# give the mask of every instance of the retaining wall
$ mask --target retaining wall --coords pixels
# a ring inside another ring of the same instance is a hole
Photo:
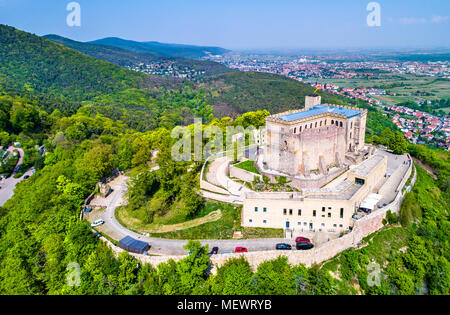
[[[234,177],[242,180],[248,182],[253,182],[256,177],[260,179],[262,182],[262,176],[246,170],[230,165],[229,169],[230,171],[230,177],[232,178]]]
[[[300,251],[294,250],[281,252],[276,250],[260,252],[251,252],[240,254],[221,254],[212,256],[211,261],[213,265],[212,272],[215,273],[216,269],[222,265],[231,258],[235,258],[242,254],[246,259],[255,271],[257,266],[263,262],[275,259],[280,256],[284,256],[288,258],[288,262],[292,265],[304,264],[309,267],[315,263],[321,263],[330,259],[345,250],[358,246],[363,239],[369,235],[377,231],[383,227],[382,221],[386,216],[387,211],[398,213],[402,202],[406,193],[410,191],[414,185],[417,177],[417,172],[414,173],[410,188],[406,191],[402,193],[402,189],[412,172],[413,164],[411,163],[407,173],[397,189],[398,191],[396,198],[388,205],[360,219],[355,221],[353,231],[340,238],[331,240],[319,246],[307,251]],[[187,256],[149,256],[133,254],[131,255],[145,263],[155,266],[171,259],[177,261]],[[103,241],[107,242],[112,249],[117,253],[123,250],[114,245],[106,239],[102,238]]]

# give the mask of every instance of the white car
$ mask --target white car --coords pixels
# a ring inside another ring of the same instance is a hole
[[[96,227],[104,224],[105,223],[104,220],[100,219],[95,221],[91,224],[91,227]]]

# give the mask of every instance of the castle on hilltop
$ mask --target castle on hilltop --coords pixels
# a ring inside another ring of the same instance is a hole
[[[331,167],[342,167],[346,160],[361,153],[365,145],[365,138],[367,110],[335,105],[321,105],[321,96],[307,96],[304,109],[286,112],[266,117],[266,140],[264,156],[264,168],[291,176],[301,175],[309,176],[312,170],[326,175]]]

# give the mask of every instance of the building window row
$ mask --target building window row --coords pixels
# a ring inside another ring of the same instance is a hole
[[[304,125],[304,131],[305,130],[309,129],[315,128],[325,126],[327,126],[327,120],[322,121]],[[343,127],[343,123],[341,120],[340,122],[336,120],[331,120],[331,125],[335,125],[338,127]],[[303,126],[299,126],[298,130],[300,134],[302,132],[302,128]],[[296,134],[297,132],[297,128],[296,126],[293,130],[293,133]]]
[[[283,215],[288,215],[293,215],[293,209],[289,209],[289,210],[286,208],[283,209]],[[340,212],[339,216],[341,219],[344,218],[344,208],[340,208]],[[325,214],[322,214],[322,217],[325,217],[326,207],[322,207],[322,212]],[[314,218],[315,217],[317,216],[317,211],[315,210],[313,210],[312,214]],[[300,216],[302,215],[302,210],[300,209],[299,208],[297,213],[299,217]],[[331,218],[332,216],[332,212],[329,212],[327,214],[328,218]],[[258,212],[258,208],[256,206],[255,208],[255,212]],[[264,208],[263,212],[267,212],[267,210],[268,209]],[[332,207],[328,207],[328,211],[329,209],[331,211]]]

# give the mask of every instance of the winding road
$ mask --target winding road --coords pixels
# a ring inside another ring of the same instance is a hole
[[[103,219],[108,228],[113,230],[117,234],[123,237],[128,235],[136,239],[147,242],[151,245],[150,254],[179,255],[184,255],[188,253],[183,247],[187,242],[187,240],[181,240],[165,239],[148,237],[130,230],[121,225],[117,220],[115,216],[115,209],[123,203],[123,197],[127,187],[127,178],[123,175],[119,175],[124,178],[118,178],[116,185],[112,184],[113,191],[111,194],[109,203],[106,209],[105,215]],[[208,245],[210,249],[213,247],[219,247],[219,253],[225,251],[234,251],[236,247],[241,246],[245,247],[250,251],[255,251],[274,250],[277,243],[288,243],[294,245],[293,239],[244,239],[240,240],[234,239],[232,240],[199,240],[204,245]]]
[[[6,202],[8,200],[13,196],[16,185],[23,180],[24,180],[24,176],[30,176],[34,174],[34,168],[32,168],[25,173],[22,177],[16,179],[14,176],[17,172],[23,162],[24,152],[21,148],[9,147],[7,151],[12,153],[15,149],[20,153],[19,160],[12,174],[9,178],[5,179],[0,182],[0,206],[3,206]]]

